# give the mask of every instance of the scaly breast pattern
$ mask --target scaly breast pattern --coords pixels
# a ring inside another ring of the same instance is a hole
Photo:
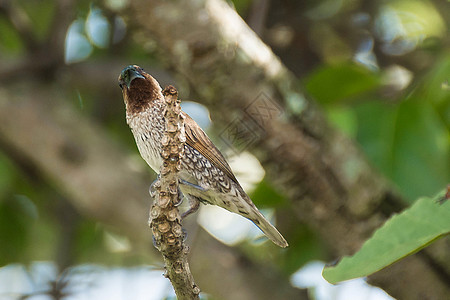
[[[161,141],[165,128],[165,120],[163,116],[164,105],[161,101],[155,100],[149,108],[141,112],[132,114],[127,114],[127,122],[131,129],[141,156],[154,171],[159,174],[162,161],[160,154],[161,150]],[[231,193],[231,195],[237,196],[241,193],[243,193],[242,189],[225,174],[198,151],[185,143],[185,153],[182,162],[182,169],[179,175],[182,179],[197,185],[213,193]]]

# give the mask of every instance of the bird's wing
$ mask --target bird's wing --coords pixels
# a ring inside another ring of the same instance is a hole
[[[186,143],[198,151],[206,158],[216,167],[229,177],[233,181],[238,184],[238,182],[233,173],[230,167],[221,153],[215,146],[210,139],[206,134],[194,120],[188,115],[185,113],[183,114],[186,116],[185,121]]]

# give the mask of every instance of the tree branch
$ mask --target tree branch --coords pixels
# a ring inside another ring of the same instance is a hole
[[[163,163],[160,170],[160,175],[155,184],[156,192],[155,202],[151,208],[149,224],[152,229],[154,238],[154,245],[163,255],[165,264],[166,272],[165,276],[169,278],[173,286],[178,299],[199,299],[200,290],[195,283],[188,264],[187,256],[189,249],[184,242],[185,235],[181,225],[181,218],[177,206],[182,200],[179,191],[179,185],[178,172],[181,168],[181,159],[184,154],[184,145],[186,140],[184,128],[184,117],[181,113],[180,100],[176,99],[178,95],[175,87],[169,86],[163,90],[166,106],[164,113],[166,124],[166,130],[162,139],[162,153]]]

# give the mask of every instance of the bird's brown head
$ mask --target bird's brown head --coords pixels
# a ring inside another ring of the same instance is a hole
[[[162,99],[161,87],[157,81],[150,75],[137,65],[130,65],[123,69],[119,76],[118,80],[119,86],[122,90],[124,100],[127,110],[131,113],[139,112],[146,109],[155,99]]]

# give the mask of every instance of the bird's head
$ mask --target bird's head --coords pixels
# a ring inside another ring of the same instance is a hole
[[[150,75],[137,65],[130,65],[123,69],[119,76],[118,80],[119,86],[122,90],[123,96],[127,109],[131,112],[138,112],[143,110],[148,106],[156,99],[162,99],[161,87],[157,81]]]

